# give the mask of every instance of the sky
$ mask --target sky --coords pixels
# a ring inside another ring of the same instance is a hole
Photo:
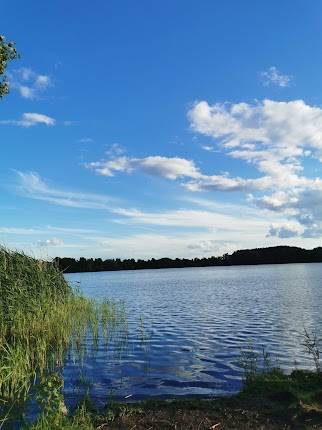
[[[322,245],[322,3],[318,1],[292,0],[261,2],[257,0],[161,0],[104,0],[33,1],[1,0],[3,19],[0,32],[9,40],[14,40],[22,58],[11,63],[7,73],[11,88],[10,94],[0,102],[0,244],[44,258],[58,256],[114,258],[206,257],[240,249],[280,245],[291,245],[311,248]]]

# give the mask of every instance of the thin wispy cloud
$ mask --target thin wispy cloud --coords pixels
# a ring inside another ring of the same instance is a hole
[[[39,74],[29,68],[20,68],[12,70],[9,75],[10,83],[10,87],[18,92],[23,98],[31,100],[39,99],[42,93],[48,88],[53,85],[52,80],[48,75],[43,74]]]
[[[275,66],[271,66],[268,70],[260,72],[260,79],[263,85],[266,86],[271,86],[269,85],[277,86],[282,88],[289,87],[292,83],[294,79],[291,75],[282,74]]]
[[[12,125],[24,127],[28,128],[31,127],[38,125],[54,126],[56,124],[56,120],[55,119],[44,114],[38,113],[23,113],[20,119],[16,120],[0,120],[0,124],[7,125]]]
[[[113,143],[115,144],[109,145],[107,146],[106,155],[111,156],[119,156],[125,153],[126,152],[125,148],[121,145],[117,143]]]
[[[102,233],[98,230],[94,229],[65,227],[57,226],[45,225],[47,226],[35,227],[16,227],[0,226],[0,234],[5,235],[22,235],[26,236],[33,235],[46,235],[54,233],[58,233],[63,235],[67,234],[68,235],[79,236],[95,234],[99,234]]]
[[[116,200],[104,195],[77,192],[65,190],[53,187],[47,183],[35,172],[25,172],[17,171],[18,182],[15,188],[20,195],[37,200],[46,201],[53,204],[73,208],[96,209],[110,209],[112,202]]]
[[[89,137],[84,137],[77,140],[79,141],[77,142],[85,144],[89,143],[93,143],[94,141],[95,140]]]
[[[215,210],[203,210],[195,208],[154,212],[150,212],[133,209],[116,209],[112,212],[121,216],[121,222],[131,224],[136,224],[186,228],[188,227],[214,231],[227,230],[232,231],[247,232],[251,227],[253,230],[260,229],[265,229],[267,226],[267,218],[261,215],[260,211],[253,207],[251,216],[249,210],[247,219],[242,219],[241,215],[242,213],[241,206],[235,216],[231,213]],[[275,218],[281,218],[277,214]]]
[[[226,241],[217,239],[208,233],[202,234],[199,232],[195,234],[191,233],[166,234],[156,233],[142,233],[116,237],[110,236],[103,237],[98,240],[98,245],[101,251],[106,255],[113,256],[118,256],[122,258],[131,258],[134,254],[141,258],[160,258],[160,256],[166,256],[174,258],[182,256],[190,257],[210,255],[221,255],[228,250],[236,250],[238,245],[234,241],[230,242],[228,238]]]
[[[60,227],[54,226],[49,226],[51,225],[47,226],[46,227],[48,231],[53,231],[61,233],[65,233],[75,235],[79,235],[98,234],[101,232],[95,229],[79,228],[64,227],[58,226]]]
[[[32,228],[10,227],[0,227],[0,234],[5,235],[30,235],[41,234],[45,232],[42,230]]]

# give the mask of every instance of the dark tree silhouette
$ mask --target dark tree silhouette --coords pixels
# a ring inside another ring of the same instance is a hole
[[[0,34],[0,99],[9,93],[9,84],[5,74],[7,68],[8,62],[13,60],[19,58],[19,55],[17,51],[13,42],[7,42],[4,36]]]
[[[78,260],[73,258],[55,258],[54,260],[61,270],[68,272],[116,271],[121,270],[155,269],[166,268],[200,267],[215,266],[248,265],[271,264],[299,263],[318,262],[322,262],[322,248],[320,247],[310,250],[306,250],[298,247],[282,246],[262,248],[235,251],[231,254],[225,254],[219,257],[197,258],[190,259],[180,258],[173,259],[167,258],[143,260],[127,259],[122,260],[118,258],[103,260],[101,258],[91,259],[93,258],[86,259],[82,257]]]

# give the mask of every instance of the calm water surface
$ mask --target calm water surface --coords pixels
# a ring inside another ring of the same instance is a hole
[[[92,381],[90,392],[96,401],[104,403],[109,395],[121,398],[137,399],[152,396],[191,395],[223,395],[235,392],[240,388],[242,372],[239,363],[240,351],[251,341],[256,349],[266,348],[285,370],[291,370],[294,366],[305,367],[311,365],[301,346],[301,334],[304,328],[322,331],[322,264],[291,264],[281,265],[246,266],[149,270],[68,274],[67,279],[73,285],[77,285],[89,297],[119,299],[125,302],[128,316],[128,335],[127,344],[122,346],[112,340],[109,349],[100,344],[96,353],[84,357],[82,376],[71,359],[67,361],[65,369],[65,390],[67,398],[75,398],[76,387],[82,377]]]

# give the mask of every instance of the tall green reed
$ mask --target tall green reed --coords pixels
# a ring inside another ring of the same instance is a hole
[[[61,368],[68,351],[73,351],[81,356],[85,351],[85,338],[91,338],[93,343],[97,343],[100,332],[107,339],[118,324],[125,325],[125,310],[112,302],[107,301],[99,302],[88,299],[72,289],[67,283],[62,274],[55,265],[49,262],[37,260],[22,253],[10,251],[0,246],[0,414],[2,405],[8,404],[19,399],[26,399],[33,385],[38,381]]]

